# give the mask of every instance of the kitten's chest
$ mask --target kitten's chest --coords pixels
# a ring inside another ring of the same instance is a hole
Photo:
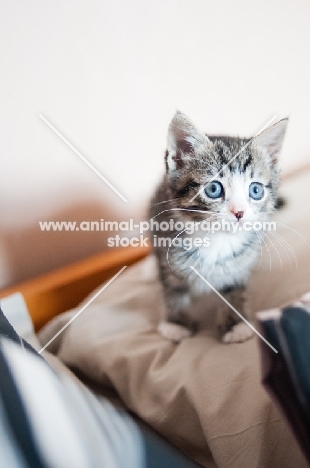
[[[242,234],[234,234],[218,232],[219,233],[214,233],[207,236],[209,240],[209,247],[202,247],[200,254],[203,261],[206,264],[210,267],[213,266],[220,265],[233,259],[237,257],[247,244],[247,239],[246,235]]]
[[[195,261],[195,266],[200,273],[217,289],[222,289],[228,286],[240,285],[246,283],[248,279],[250,271],[257,257],[257,249],[252,247],[246,234],[237,234],[215,233],[208,236],[210,243],[209,247],[202,247]],[[201,279],[193,276],[192,281],[193,290],[199,294],[204,290],[208,289]]]

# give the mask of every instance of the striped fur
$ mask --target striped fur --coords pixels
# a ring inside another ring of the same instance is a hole
[[[169,127],[167,149],[165,157],[166,173],[152,199],[150,207],[150,216],[159,222],[172,220],[186,222],[190,221],[198,223],[206,219],[235,221],[236,222],[268,220],[276,205],[279,176],[278,158],[281,150],[288,120],[284,119],[266,130],[253,139],[223,136],[207,136],[198,130],[184,114],[177,111]],[[252,269],[255,264],[260,248],[259,238],[255,232],[238,231],[234,234],[230,232],[217,232],[209,235],[210,247],[194,247],[188,250],[172,244],[167,255],[167,247],[154,246],[166,301],[166,324],[160,326],[161,333],[178,342],[175,324],[179,326],[180,336],[184,337],[184,330],[180,327],[195,328],[195,324],[191,313],[193,302],[202,295],[210,293],[210,288],[189,267],[194,266],[213,286],[227,295],[236,307],[242,307],[241,313],[248,314],[244,293]],[[236,337],[232,336],[239,317],[231,314],[225,315],[220,326],[224,341],[241,341],[249,337],[252,333],[241,333],[246,336],[240,339],[240,326]],[[206,232],[197,232],[190,234],[171,229],[162,232],[152,232],[158,236],[183,239],[190,237],[192,239],[206,236]],[[203,189],[212,179],[220,182],[224,188],[222,196],[216,199],[209,198]],[[251,182],[258,182],[264,186],[264,197],[260,200],[254,200],[249,197],[249,186]],[[243,213],[242,221],[236,219],[236,213]]]

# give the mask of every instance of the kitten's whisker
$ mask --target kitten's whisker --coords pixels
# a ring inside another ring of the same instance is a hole
[[[152,204],[148,205],[151,206],[155,206],[166,203],[173,201],[178,200],[178,198],[174,198],[174,199],[167,200]]]
[[[220,213],[220,211],[218,210],[213,210],[207,209],[205,210],[200,210],[200,211],[208,213],[212,213],[217,214],[215,213]],[[192,205],[186,206],[185,204],[185,208],[188,209],[194,209],[195,212],[195,204],[194,206]]]
[[[285,227],[285,228],[290,230],[299,236],[306,244],[310,249],[310,245],[307,239],[308,238],[306,238],[300,233],[294,229],[287,225],[283,223],[279,222],[276,223],[279,224],[281,226]]]
[[[278,241],[282,243],[283,247],[291,254],[295,262],[296,268],[298,268],[298,263],[296,254],[294,250],[284,238],[279,234],[275,232],[271,232],[278,240]],[[289,257],[291,263],[291,259],[289,255]]]
[[[275,238],[279,243],[282,247],[287,256],[290,263],[290,267],[292,267],[292,265],[291,252],[290,252],[280,236],[276,235],[275,234],[274,232],[270,232],[270,234],[274,236]]]
[[[271,273],[271,264],[272,264],[270,251],[267,245],[263,235],[261,235],[257,230],[257,233],[264,243],[265,246],[267,250],[269,257],[270,271]]]
[[[168,247],[166,257],[168,263],[171,269],[173,269],[169,261],[169,252],[170,248],[173,244],[176,238],[177,238],[184,232],[190,229],[189,226],[178,233],[172,240],[169,246]],[[195,221],[194,226],[198,225],[205,221],[206,220],[202,220],[198,222],[196,222]],[[210,234],[210,229],[209,229],[205,232],[209,232]],[[200,250],[201,246],[199,248],[199,253],[200,255]],[[210,220],[210,218],[207,219]]]
[[[267,233],[265,233],[265,235],[271,244],[274,248],[279,258],[281,267],[281,271],[283,268],[283,264],[281,256],[278,250],[275,245],[271,240]]]
[[[204,213],[213,213],[207,210],[191,210],[183,208],[171,208],[162,211],[151,218],[150,219],[150,220],[154,219],[161,214],[170,211],[185,211],[189,212]]]
[[[193,212],[204,213],[210,214],[214,214],[215,215],[220,213],[217,211],[213,211],[207,210],[203,211],[203,210],[190,209],[190,208],[191,207],[185,209],[185,210]]]
[[[184,232],[190,228],[186,228],[184,229],[177,234],[172,240],[169,246],[168,247],[166,257],[168,263],[171,269],[173,270],[169,261],[169,252],[170,248],[173,244],[173,243],[175,240],[176,239]]]
[[[200,270],[202,267],[202,262],[201,251],[201,247],[202,247],[201,245],[198,249],[199,266]]]
[[[260,267],[262,262],[262,243],[260,237],[259,237],[257,232],[255,231],[254,231],[257,236],[260,246],[260,260],[259,264],[257,268],[257,271]]]
[[[169,246],[168,247],[166,257],[168,263],[171,269],[173,269],[170,264],[169,259],[169,252],[170,248],[173,244],[173,243],[181,234],[187,230],[189,230],[189,226],[178,233],[172,240]],[[201,221],[194,223],[196,226],[196,224],[200,224],[203,222]]]
[[[298,263],[297,256],[295,251],[289,243],[278,233],[273,233],[280,239],[281,239],[284,244],[285,245],[286,245],[288,249],[292,254],[294,260],[297,268],[298,268]]]

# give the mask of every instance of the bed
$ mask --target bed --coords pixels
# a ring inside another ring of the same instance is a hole
[[[154,259],[147,248],[128,248],[105,252],[0,292],[2,298],[17,291],[22,293],[43,346],[88,302],[101,285],[127,265],[126,270],[55,340],[46,348],[96,391],[115,392],[124,406],[192,460],[205,467],[262,468],[301,468],[307,466],[290,430],[262,387],[257,337],[242,344],[226,345],[219,343],[215,330],[207,321],[195,337],[187,339],[178,345],[168,342],[157,333],[157,325],[162,312],[161,292]],[[280,242],[277,249],[264,249],[260,266],[254,274],[250,285],[252,309],[256,311],[290,304],[310,289],[310,245],[306,238],[310,229],[310,207],[305,206],[304,199],[310,174],[308,169],[284,182],[282,193],[288,200],[287,207],[276,216],[284,243]],[[285,248],[285,242],[292,248]]]

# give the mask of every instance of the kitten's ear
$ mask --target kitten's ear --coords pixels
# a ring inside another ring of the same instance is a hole
[[[169,126],[167,146],[167,165],[170,170],[179,169],[184,165],[186,159],[196,151],[200,149],[203,146],[211,145],[211,143],[207,136],[200,132],[188,118],[187,116],[179,111],[177,111],[174,116]]]
[[[289,119],[285,118],[265,130],[258,135],[255,139],[256,144],[266,149],[270,157],[272,163],[275,164],[278,162],[278,158],[282,148],[283,142],[287,127]]]

